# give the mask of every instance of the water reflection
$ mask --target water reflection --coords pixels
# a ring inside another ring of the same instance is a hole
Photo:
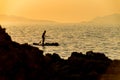
[[[69,25],[24,25],[26,26],[22,25],[18,26],[12,26],[6,27],[7,32],[11,35],[12,39],[13,40],[20,43],[27,43],[32,44],[34,42],[39,42],[41,38],[42,33],[44,30],[48,30],[47,31],[46,35],[49,36],[46,38],[46,42],[59,42],[60,44],[60,46],[58,47],[49,47],[43,46],[45,47],[35,46],[38,47],[40,49],[44,50],[45,53],[57,53],[62,56],[65,57],[69,57],[70,53],[74,51],[80,52],[84,52],[91,50],[99,52],[102,52],[109,56],[110,56],[110,58],[120,59],[120,39],[120,31],[119,33],[120,28],[118,24],[118,26],[108,26],[106,25],[102,26],[97,26],[81,25],[75,25],[77,26]]]

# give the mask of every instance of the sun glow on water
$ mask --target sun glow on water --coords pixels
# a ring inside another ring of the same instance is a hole
[[[22,25],[12,26],[6,27],[7,29],[8,34],[10,34],[14,42],[15,41],[21,43],[27,43],[33,46],[32,43],[38,43],[41,39],[42,32],[45,30],[47,31],[46,36],[47,34],[46,41],[47,42],[57,42],[61,45],[57,47],[52,46],[51,48],[50,46],[43,48],[40,46],[34,46],[37,47],[40,49],[44,50],[45,53],[58,53],[61,57],[66,58],[68,58],[71,54],[71,52],[82,52],[84,53],[88,51],[102,52],[106,55],[112,59],[120,59],[120,39],[120,34],[119,32],[120,28],[118,24],[118,26],[112,25],[111,26],[109,25],[97,26],[97,27],[93,25],[89,26],[85,25],[79,25],[75,26],[71,25],[42,25],[38,24],[40,25]]]

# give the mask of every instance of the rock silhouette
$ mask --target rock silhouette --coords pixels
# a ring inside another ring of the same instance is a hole
[[[49,54],[43,55],[43,51],[38,49],[38,48],[31,46],[27,44],[20,44],[16,42],[12,41],[11,37],[6,33],[4,28],[0,27],[0,80],[97,80],[100,76],[100,75],[104,73],[112,61],[102,53],[96,53],[92,51],[89,51],[84,54],[76,52],[73,52],[69,58],[65,60],[65,59],[60,58],[60,56],[59,55],[55,53],[53,54]]]

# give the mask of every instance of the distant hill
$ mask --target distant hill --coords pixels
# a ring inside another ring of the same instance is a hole
[[[7,23],[5,22],[10,23],[22,23],[20,22],[24,23],[22,22],[26,23],[30,23],[28,22],[33,23],[57,23],[55,21],[45,20],[35,20],[22,17],[14,16],[10,16],[12,15],[8,16],[10,15],[0,15],[0,23]]]
[[[110,15],[102,17],[98,17],[89,22],[90,23],[105,24],[120,24],[120,14],[113,14],[111,15]]]
[[[3,23],[29,23],[27,24],[32,23],[37,23],[48,24],[52,24],[50,23],[54,24],[55,22],[55,24],[59,22],[57,22],[49,20],[35,20],[22,17],[14,16],[9,15],[11,16],[8,15],[0,15],[0,24]],[[120,24],[120,14],[113,14],[111,15],[104,16],[102,17],[98,17],[92,20],[87,22],[83,22],[79,23],[79,24]],[[78,23],[72,23],[74,24],[78,24]]]

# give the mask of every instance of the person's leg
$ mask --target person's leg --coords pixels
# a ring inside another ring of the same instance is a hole
[[[43,38],[42,41],[42,45],[44,45],[45,38]]]

